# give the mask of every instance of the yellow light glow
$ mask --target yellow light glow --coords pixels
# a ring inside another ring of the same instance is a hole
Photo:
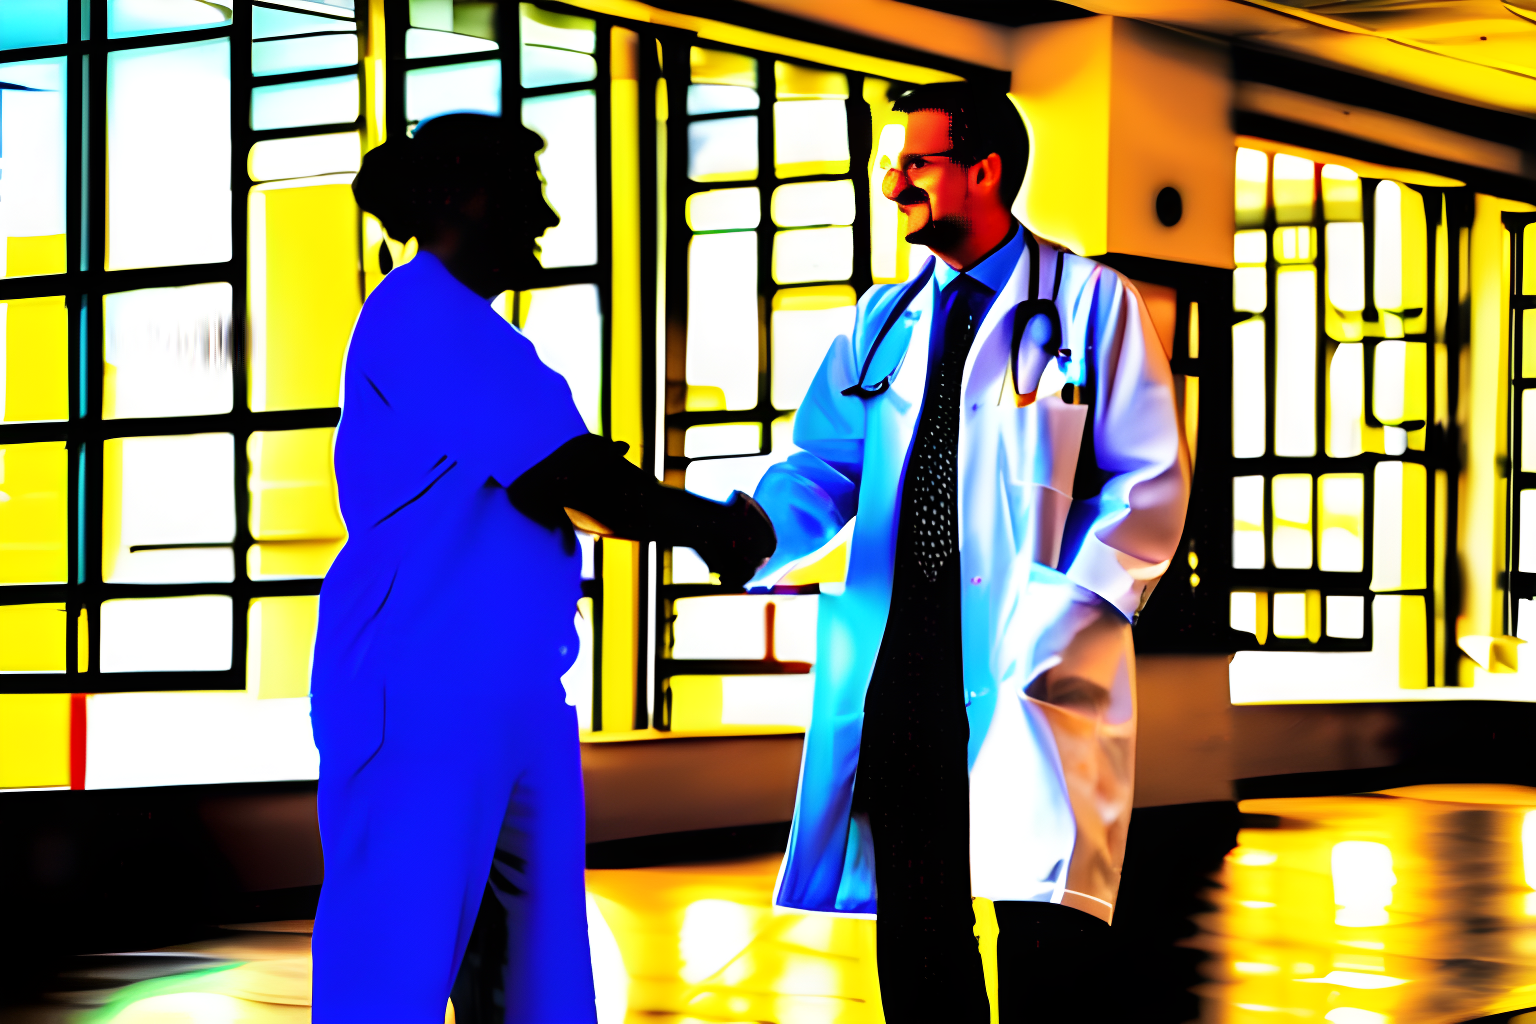
[[[1271,496],[1274,524],[1272,546],[1272,557],[1276,568],[1307,569],[1312,567],[1312,477],[1308,474],[1280,474],[1273,478],[1271,484]],[[1277,608],[1276,617],[1278,636],[1278,623],[1279,617]]]
[[[1274,158],[1274,207],[1277,222],[1283,224],[1306,224],[1314,219],[1315,179],[1315,165],[1311,160],[1278,152]]]
[[[1352,840],[1336,843],[1331,852],[1331,865],[1337,924],[1344,927],[1371,927],[1387,924],[1389,917],[1386,908],[1392,904],[1394,887],[1398,880],[1393,871],[1393,858],[1389,846],[1376,842]],[[1340,983],[1352,987],[1375,987]],[[1334,971],[1330,977],[1341,972]]]
[[[1383,424],[1394,425],[1409,421],[1424,421],[1426,417],[1426,392],[1427,352],[1425,343],[1396,340],[1384,340],[1376,344],[1372,403],[1374,416]]]
[[[1268,594],[1261,592],[1235,591],[1230,594],[1229,624],[1232,630],[1253,634],[1261,645],[1266,642],[1268,635]]]
[[[1264,568],[1265,562],[1264,516],[1263,512],[1264,478],[1260,476],[1243,476],[1233,478],[1233,546],[1232,563],[1234,568]]]
[[[21,788],[70,785],[70,694],[0,694],[0,788]],[[10,639],[4,620],[0,618],[1,651]],[[62,606],[53,606],[59,609],[52,615],[59,620],[58,639],[62,643],[62,623],[64,619]],[[63,669],[62,645],[58,657],[58,668]]]
[[[1341,572],[1361,572],[1364,567],[1364,479],[1363,474],[1323,474],[1318,479],[1319,533],[1319,568],[1324,571]]]
[[[1371,589],[1378,592],[1420,589],[1426,586],[1426,509],[1427,480],[1425,467],[1421,464],[1385,461],[1377,463],[1374,470],[1373,559]]]
[[[1337,164],[1324,164],[1321,173],[1321,187],[1325,220],[1330,221],[1361,221],[1363,213],[1360,178],[1355,171]]]
[[[1235,211],[1237,224],[1242,227],[1263,225],[1268,201],[1268,181],[1269,163],[1267,154],[1259,150],[1240,148],[1236,152],[1235,170],[1236,176]]]
[[[1317,254],[1317,233],[1315,227],[1309,226],[1278,227],[1274,234],[1273,250],[1277,261],[1283,263],[1309,263],[1315,261]]]

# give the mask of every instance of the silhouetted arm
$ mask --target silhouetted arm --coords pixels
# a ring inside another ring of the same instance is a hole
[[[755,500],[738,491],[724,504],[663,484],[623,457],[629,445],[586,433],[570,440],[523,474],[508,489],[513,505],[537,522],[554,529],[568,529],[571,523],[593,534],[693,547],[727,587],[740,587],[776,549],[774,528]]]

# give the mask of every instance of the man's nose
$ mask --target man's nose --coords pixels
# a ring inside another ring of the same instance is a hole
[[[882,193],[888,200],[895,201],[910,181],[902,168],[898,167],[890,167],[885,173],[882,183]]]

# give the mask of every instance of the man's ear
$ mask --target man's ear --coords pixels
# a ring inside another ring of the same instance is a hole
[[[1001,186],[1001,179],[1002,157],[996,153],[991,153],[970,168],[970,183],[972,187],[981,190],[999,190]]]

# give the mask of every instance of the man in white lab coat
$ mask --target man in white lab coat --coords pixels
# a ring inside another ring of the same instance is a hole
[[[1114,271],[1033,236],[1009,213],[1029,156],[1024,128],[1007,96],[961,82],[911,89],[896,104],[910,115],[905,145],[884,187],[908,218],[909,240],[936,254],[907,284],[874,287],[860,301],[854,336],[834,341],[796,416],[794,455],[768,471],[755,493],[778,533],[778,551],[753,581],[760,586],[815,556],[853,520],[846,590],[821,596],[815,697],[792,836],[775,896],[779,906],[875,915],[885,1018],[891,1022],[987,1021],[971,897],[998,901],[1001,1020],[1091,1020],[1091,978],[1103,976],[1103,933],[1114,912],[1131,804],[1135,717],[1130,624],[1179,545],[1190,481],[1169,367],[1137,292]]]

